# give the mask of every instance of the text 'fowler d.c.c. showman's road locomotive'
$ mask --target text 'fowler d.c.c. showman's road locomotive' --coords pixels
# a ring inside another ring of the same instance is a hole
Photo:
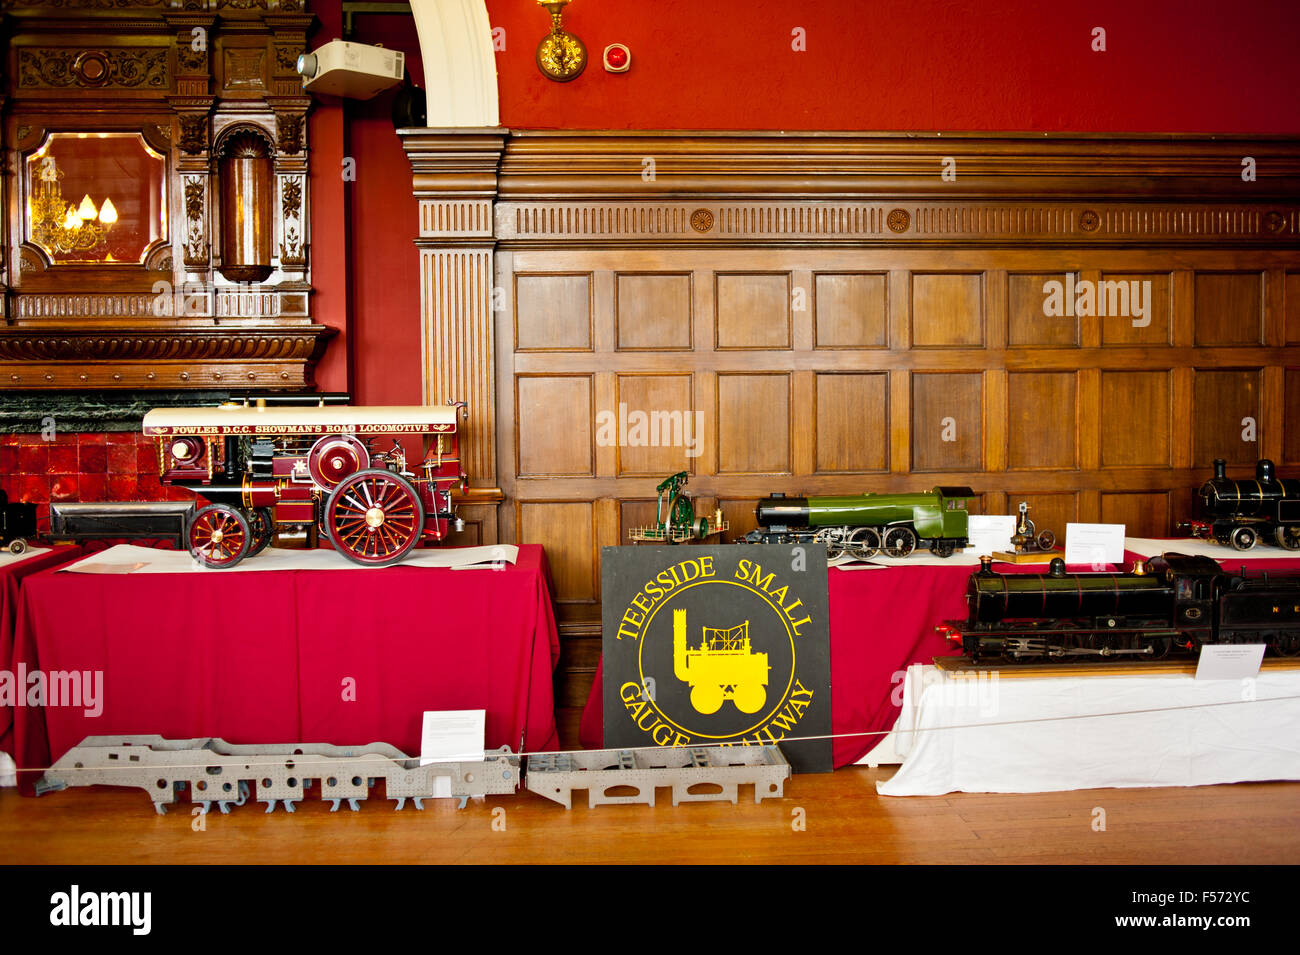
[[[1273,462],[1265,458],[1257,462],[1255,479],[1237,480],[1227,478],[1225,460],[1214,460],[1214,475],[1198,490],[1203,518],[1183,524],[1194,536],[1231,546],[1238,550],[1249,550],[1261,539],[1290,550],[1300,549],[1300,480],[1275,477]]]
[[[1195,654],[1206,644],[1265,644],[1271,652],[1286,656],[1300,655],[1300,575],[1263,574],[1257,577],[1225,573],[1212,558],[1168,553],[1137,564],[1132,572],[1068,574],[1060,557],[1053,560],[1048,574],[1000,574],[992,571],[990,558],[982,558],[982,569],[970,576],[967,587],[968,619],[940,624],[936,629],[975,661],[992,657],[1009,663],[1119,659],[1155,659],[1174,654]]]
[[[196,511],[186,533],[190,552],[206,566],[228,568],[268,546],[276,524],[314,525],[341,554],[360,565],[383,566],[400,561],[424,539],[445,540],[452,526],[461,529],[450,495],[465,485],[458,452],[458,428],[465,409],[463,402],[446,406],[378,407],[269,405],[263,400],[252,406],[234,403],[212,408],[169,408],[152,410],[144,417],[143,434],[157,439],[161,483],[186,487],[215,502]],[[421,435],[424,460],[408,471],[406,453],[397,437]],[[376,446],[383,438],[392,443],[390,449]]]

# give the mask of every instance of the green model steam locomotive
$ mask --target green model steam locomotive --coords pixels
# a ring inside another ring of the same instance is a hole
[[[776,493],[758,502],[755,512],[759,527],[744,537],[746,543],[824,543],[830,559],[846,553],[857,559],[867,559],[880,552],[892,557],[905,557],[924,544],[935,556],[946,557],[967,544],[967,503],[976,494],[968,487],[937,487],[928,492],[814,497],[789,497]]]

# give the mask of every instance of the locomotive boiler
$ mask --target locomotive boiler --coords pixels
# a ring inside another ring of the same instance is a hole
[[[442,541],[459,525],[451,493],[463,487],[467,476],[459,469],[458,430],[466,405],[400,407],[270,406],[261,400],[254,406],[232,403],[213,408],[172,408],[151,410],[144,418],[143,432],[157,440],[161,483],[185,487],[214,502],[196,511],[186,532],[190,552],[205,565],[226,569],[268,546],[276,525],[309,525],[350,561],[367,566],[385,566],[402,560],[423,540]],[[423,439],[423,459],[411,469],[399,437],[418,435]]]
[[[1258,461],[1254,480],[1230,480],[1226,474],[1226,461],[1219,459],[1214,461],[1214,475],[1198,490],[1203,519],[1191,521],[1186,525],[1194,536],[1231,546],[1238,550],[1249,550],[1261,539],[1291,550],[1300,549],[1300,480],[1279,478],[1275,475],[1273,461],[1266,459]]]
[[[1061,558],[1054,559],[1047,574],[998,574],[987,557],[967,585],[968,619],[946,622],[936,629],[975,661],[991,658],[1012,662],[1112,659],[1157,659],[1173,654],[1195,654],[1203,644],[1262,643],[1279,655],[1293,656],[1300,652],[1300,575],[1266,575],[1250,577],[1225,573],[1212,558],[1169,553],[1137,564],[1131,573],[1068,574]]]
[[[881,552],[892,557],[906,557],[921,543],[937,556],[946,558],[967,544],[967,502],[976,495],[970,487],[936,487],[928,492],[892,494],[867,493],[859,495],[810,497],[789,497],[775,493],[758,502],[755,512],[759,528],[742,538],[748,543],[823,543],[830,559],[845,553],[862,560]]]

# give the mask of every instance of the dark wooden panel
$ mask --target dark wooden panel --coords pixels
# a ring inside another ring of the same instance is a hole
[[[983,274],[913,273],[912,278],[912,342],[917,347],[951,346],[978,346],[984,344],[983,289]]]
[[[1102,372],[1101,406],[1103,426],[1100,430],[1100,459],[1103,467],[1166,467],[1170,466],[1171,384],[1169,371],[1133,372],[1111,372]]]
[[[703,421],[693,410],[690,376],[619,375],[617,393],[619,406],[613,417],[627,420],[626,431],[618,450],[618,474],[666,475],[690,469],[703,446]],[[597,441],[604,436],[598,424]],[[615,422],[615,428],[623,429]]]
[[[716,341],[718,349],[785,349],[791,346],[791,297],[789,273],[717,273],[715,277]]]
[[[544,546],[555,586],[557,600],[564,602],[587,602],[596,599],[597,589],[594,560],[592,504],[586,502],[518,502],[519,543],[538,543]]]
[[[1161,345],[1170,343],[1172,310],[1171,299],[1172,284],[1168,273],[1129,273],[1107,272],[1102,274],[1102,285],[1099,290],[1108,301],[1107,315],[1101,318],[1101,340],[1103,345]],[[1105,283],[1128,282],[1130,315],[1114,314],[1109,304],[1113,294]],[[1137,315],[1136,303],[1140,297],[1143,314]]]
[[[591,318],[591,277],[585,274],[549,274],[543,275],[515,274],[515,310],[516,348],[521,351],[540,350],[586,350],[592,347]]]
[[[619,544],[629,544],[629,533],[634,529],[647,527],[655,525],[657,502],[651,499],[624,499],[619,504]]]
[[[779,473],[790,471],[790,377],[784,374],[720,374],[717,379],[718,473],[772,472]]]
[[[1198,272],[1195,278],[1195,338],[1197,346],[1247,344],[1258,344],[1263,342],[1263,272]]]
[[[692,346],[692,290],[690,274],[649,274],[621,273],[616,276],[616,294],[615,339],[618,350],[689,350]]]
[[[724,519],[729,523],[729,528],[723,537],[725,542],[730,543],[740,539],[757,527],[755,512],[758,499],[746,500],[719,500],[718,505],[722,511]]]
[[[1126,536],[1154,538],[1169,537],[1171,532],[1169,525],[1169,500],[1167,492],[1138,493],[1106,493],[1101,494],[1101,523],[1125,524]]]
[[[593,470],[592,421],[592,378],[587,375],[569,376],[522,376],[517,379],[516,416],[520,475],[591,475]]]
[[[1072,307],[1067,310],[1064,306],[1065,273],[1043,273],[1031,274],[1013,273],[1008,276],[1008,344],[1014,346],[1054,345],[1059,346],[1077,345],[1079,340],[1079,320]],[[1056,282],[1062,287],[1059,296],[1060,308],[1051,308],[1052,312],[1068,312],[1068,314],[1048,314],[1048,292],[1044,287],[1050,282]]]
[[[815,276],[815,348],[869,348],[884,347],[887,342],[887,275],[883,273],[820,273]]]
[[[1005,513],[1014,515],[1018,514],[1018,505],[1022,500],[1029,505],[1028,517],[1034,522],[1036,532],[1052,531],[1059,546],[1064,544],[1067,523],[1078,522],[1078,508],[1077,495],[1072,493],[1042,494],[1012,492],[1008,491]]]
[[[916,471],[979,470],[982,466],[982,374],[936,374],[912,375],[912,419],[911,423],[912,467]]]
[[[1192,413],[1194,433],[1194,461],[1197,467],[1209,468],[1215,458],[1223,458],[1230,464],[1254,464],[1259,456],[1258,428],[1260,409],[1260,374],[1254,370],[1197,370],[1195,374],[1193,408]],[[1255,441],[1247,441],[1252,421],[1255,425]]]
[[[1287,344],[1295,344],[1300,343],[1300,272],[1287,272],[1285,278],[1285,340]]]
[[[1007,382],[1008,414],[1008,467],[1013,468],[1072,468],[1076,466],[1076,437],[1078,400],[1076,375],[1072,373],[1027,372],[1009,374]]]
[[[888,374],[820,374],[816,376],[816,471],[821,472],[857,472],[886,470],[888,465]]]
[[[1285,371],[1284,386],[1283,444],[1284,450],[1284,461],[1295,464],[1300,464],[1300,368],[1290,368]]]

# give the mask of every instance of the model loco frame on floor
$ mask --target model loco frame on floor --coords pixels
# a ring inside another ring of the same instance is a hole
[[[225,569],[267,547],[276,525],[308,525],[351,561],[368,566],[383,566],[403,560],[423,539],[441,541],[464,525],[456,516],[452,492],[463,488],[467,477],[460,468],[457,431],[466,411],[463,402],[445,406],[379,407],[270,405],[263,398],[252,405],[232,403],[213,408],[173,408],[152,410],[144,417],[143,433],[157,440],[161,483],[185,487],[214,502],[196,512],[186,533],[190,553],[207,566]],[[411,471],[399,437],[418,435],[423,439],[423,460]],[[392,443],[390,449],[375,446],[383,439]]]
[[[71,787],[105,785],[145,789],[160,815],[185,791],[205,815],[214,803],[223,814],[252,796],[272,813],[279,801],[289,813],[313,789],[337,811],[345,800],[354,812],[380,782],[400,811],[409,798],[419,810],[427,798],[458,797],[462,809],[471,796],[511,794],[522,784],[521,759],[506,748],[485,752],[483,761],[421,763],[387,744],[347,747],[319,744],[234,745],[213,737],[172,741],[156,735],[88,737],[64,754],[35,785],[37,796]],[[739,785],[753,784],[755,802],[781,797],[792,768],[775,745],[752,747],[662,747],[541,754],[528,757],[526,788],[571,809],[573,791],[587,789],[589,806],[636,803],[654,806],[656,787],[672,787],[672,803],[721,800],[737,804]]]

